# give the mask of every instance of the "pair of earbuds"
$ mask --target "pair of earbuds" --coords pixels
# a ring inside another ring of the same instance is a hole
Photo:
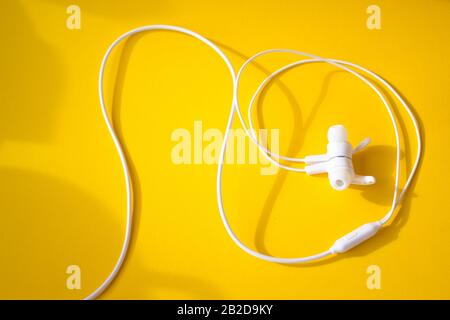
[[[218,163],[216,186],[217,199],[219,212],[226,231],[235,244],[250,255],[263,260],[277,263],[294,264],[310,262],[347,251],[375,235],[381,228],[388,223],[409,187],[417,169],[421,155],[421,140],[419,126],[415,117],[408,105],[398,92],[385,80],[373,72],[356,64],[346,61],[334,59],[322,58],[318,56],[290,49],[271,49],[256,54],[244,62],[237,73],[228,57],[215,43],[195,32],[184,28],[168,25],[150,25],[128,31],[117,38],[108,48],[101,63],[98,81],[99,100],[104,120],[115,146],[122,165],[125,181],[127,204],[126,230],[121,252],[113,269],[109,275],[95,291],[85,299],[94,299],[106,289],[119,272],[127,253],[132,229],[133,197],[131,180],[129,167],[122,147],[108,114],[103,93],[103,79],[107,61],[113,50],[116,46],[129,37],[141,32],[156,31],[168,31],[177,32],[195,38],[209,47],[220,56],[228,69],[233,83],[233,98]],[[360,185],[370,185],[376,182],[374,177],[357,175],[354,170],[352,160],[352,155],[366,147],[370,140],[366,139],[354,148],[348,141],[348,135],[346,129],[340,125],[332,126],[328,132],[328,144],[326,154],[309,156],[302,158],[293,158],[273,153],[258,142],[252,129],[251,118],[251,108],[256,98],[264,86],[277,75],[286,70],[306,63],[326,63],[332,65],[353,75],[369,86],[378,96],[386,108],[394,129],[396,144],[396,167],[395,184],[391,208],[382,219],[364,224],[335,241],[330,248],[320,253],[304,257],[292,258],[275,257],[255,251],[240,241],[232,229],[226,216],[222,196],[222,176],[227,142],[236,113],[243,127],[251,139],[268,159],[281,168],[289,171],[302,172],[313,175],[327,172],[332,188],[341,191],[353,184]],[[252,61],[261,56],[273,53],[281,53],[297,55],[306,58],[292,63],[283,67],[269,75],[259,86],[252,98],[249,107],[249,115],[250,128],[248,128],[241,112],[238,96],[239,82],[244,70]],[[375,80],[385,87],[402,105],[411,119],[417,138],[417,157],[401,192],[399,193],[400,159],[400,138],[398,125],[393,111],[382,92],[373,84]],[[290,162],[303,162],[306,166],[302,168],[296,168],[280,163],[279,159]]]
[[[328,142],[326,154],[307,156],[305,158],[305,171],[308,175],[312,175],[324,173],[328,174],[330,185],[336,190],[341,191],[347,189],[351,184],[358,185],[373,185],[376,181],[375,177],[358,175],[355,173],[352,160],[352,155],[364,149],[370,142],[370,138],[366,138],[354,148],[348,141],[348,134],[346,128],[342,125],[334,125],[328,129]]]

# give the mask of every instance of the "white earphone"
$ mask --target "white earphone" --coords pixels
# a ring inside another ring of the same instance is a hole
[[[324,173],[328,173],[329,180],[332,187],[336,190],[344,190],[349,187],[350,184],[363,185],[375,184],[375,178],[372,176],[366,176],[356,175],[353,168],[352,155],[366,147],[371,142],[369,138],[364,139],[355,149],[347,140],[348,138],[346,129],[341,125],[331,126],[328,132],[328,137],[327,154],[310,156],[305,157],[305,163],[308,164],[305,168],[306,173],[310,175]]]
[[[226,230],[231,238],[241,249],[255,257],[272,262],[288,264],[295,264],[318,260],[330,255],[345,252],[373,236],[388,222],[401,201],[411,182],[418,167],[421,155],[421,138],[418,123],[412,112],[404,100],[389,83],[374,73],[358,65],[344,61],[324,58],[294,50],[282,49],[274,49],[261,52],[248,59],[236,74],[230,61],[221,49],[208,39],[192,31],[180,27],[167,25],[151,25],[132,30],[122,35],[113,42],[105,53],[100,69],[98,83],[99,96],[103,117],[116,148],[123,168],[127,197],[127,217],[125,237],[120,255],[111,273],[99,287],[85,299],[94,299],[104,291],[112,281],[120,270],[128,249],[132,228],[132,200],[131,180],[128,165],[121,145],[106,111],[103,93],[103,79],[106,63],[113,49],[125,39],[140,32],[159,30],[173,31],[188,35],[199,40],[210,47],[222,58],[229,70],[234,85],[233,99],[218,163],[216,187],[219,212]],[[308,174],[327,173],[332,187],[337,190],[343,190],[352,184],[362,184],[367,185],[375,183],[375,178],[370,176],[360,176],[355,174],[352,163],[352,154],[361,150],[370,142],[367,138],[354,149],[347,140],[347,132],[343,126],[333,126],[329,129],[327,153],[323,155],[294,158],[276,154],[272,152],[259,143],[254,132],[251,115],[252,107],[260,91],[278,74],[288,69],[302,64],[319,62],[331,64],[354,75],[368,85],[379,97],[385,106],[388,112],[394,128],[397,147],[396,152],[396,166],[395,185],[391,208],[385,216],[379,221],[364,224],[338,240],[326,251],[306,257],[294,258],[282,258],[266,255],[253,250],[242,243],[234,233],[228,222],[222,200],[222,172],[227,142],[235,113],[237,114],[244,129],[253,142],[258,146],[263,154],[273,163],[283,169],[296,172],[304,172]],[[248,112],[249,129],[241,113],[238,96],[239,82],[242,74],[247,65],[258,57],[271,53],[289,53],[309,58],[297,61],[281,68],[270,75],[263,81],[255,92],[249,105]],[[388,89],[404,107],[413,123],[417,139],[417,157],[401,193],[398,195],[399,188],[400,160],[400,142],[398,126],[392,110],[385,97],[368,78],[361,76],[360,71],[367,74],[378,81]],[[278,160],[300,163],[306,163],[305,168],[296,168],[281,164]]]

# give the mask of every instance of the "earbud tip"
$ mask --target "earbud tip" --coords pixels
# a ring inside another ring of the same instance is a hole
[[[328,141],[331,142],[346,142],[348,138],[348,136],[347,131],[343,125],[333,125],[335,126],[331,126],[328,131]]]
[[[369,184],[375,184],[376,182],[376,178],[372,176],[367,176],[363,179],[365,180],[365,184],[371,185]]]
[[[329,171],[329,180],[331,185],[333,189],[340,191],[344,190],[348,188],[351,182],[351,174],[348,169],[340,168],[339,168]]]

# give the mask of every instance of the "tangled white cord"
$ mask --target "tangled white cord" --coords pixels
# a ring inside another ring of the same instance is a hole
[[[236,110],[244,129],[253,142],[257,144],[262,153],[273,163],[281,168],[292,171],[304,172],[304,169],[294,168],[284,165],[275,159],[293,162],[305,162],[304,158],[294,158],[276,154],[267,149],[257,140],[251,120],[252,107],[261,90],[278,74],[288,69],[303,64],[321,62],[328,63],[353,74],[369,86],[379,97],[385,106],[393,123],[397,146],[395,187],[391,209],[378,223],[383,224],[387,223],[400,203],[412,180],[419,164],[421,153],[421,140],[418,123],[407,104],[391,85],[374,73],[362,67],[352,63],[340,60],[326,59],[313,55],[297,51],[284,49],[276,49],[264,51],[253,56],[244,63],[236,76],[233,66],[230,61],[221,49],[208,39],[192,31],[180,27],[168,25],[150,25],[134,29],[120,36],[110,45],[103,58],[100,68],[98,82],[98,91],[103,117],[119,156],[124,174],[127,200],[127,214],[125,236],[119,257],[112,271],[100,286],[85,299],[90,300],[99,296],[110,284],[117,275],[125,259],[128,249],[132,230],[133,202],[131,179],[125,154],[107,112],[103,94],[103,81],[106,64],[109,57],[114,48],[125,39],[140,32],[155,30],[173,31],[194,37],[210,47],[222,58],[230,72],[234,88],[232,104],[226,127],[223,144],[219,156],[216,186],[218,205],[221,217],[226,230],[234,242],[243,250],[253,256],[267,261],[288,264],[302,263],[320,259],[335,253],[330,249],[321,253],[302,258],[280,258],[262,254],[251,249],[241,242],[234,233],[226,217],[222,199],[222,174],[228,138]],[[417,137],[417,154],[415,162],[403,189],[398,197],[400,166],[400,145],[399,132],[393,112],[382,93],[365,77],[349,67],[362,71],[366,73],[379,81],[394,94],[407,111],[413,123]],[[238,99],[239,81],[246,66],[258,57],[266,54],[280,52],[304,56],[310,58],[292,63],[274,72],[263,81],[254,94],[249,105],[248,112],[249,128],[246,124],[241,112]]]

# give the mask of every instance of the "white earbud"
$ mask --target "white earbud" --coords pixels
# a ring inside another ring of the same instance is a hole
[[[370,185],[375,183],[375,178],[372,176],[363,176],[355,174],[352,162],[352,155],[366,147],[370,142],[369,138],[364,139],[357,147],[353,148],[351,144],[348,141],[348,136],[345,127],[341,125],[336,125],[329,128],[328,133],[328,138],[327,153],[322,155],[305,156],[305,162],[307,165],[305,168],[306,173],[310,175],[324,173],[328,173],[328,177],[331,185],[334,189],[340,191],[348,188],[350,184],[361,185]]]

